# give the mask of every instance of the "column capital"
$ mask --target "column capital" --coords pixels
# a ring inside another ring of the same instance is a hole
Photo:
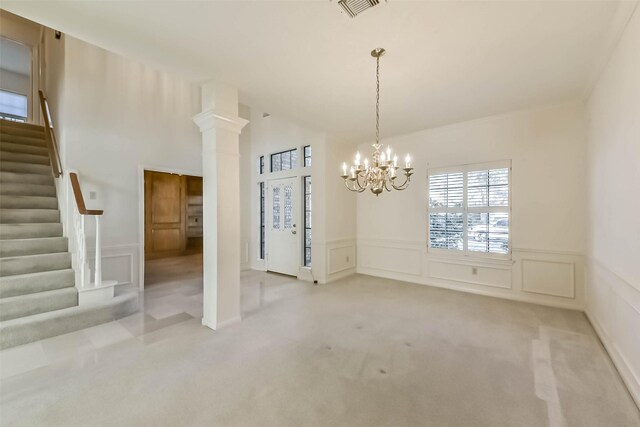
[[[226,130],[239,135],[244,126],[249,123],[249,121],[238,116],[226,113],[213,109],[205,110],[193,117],[193,121],[199,126],[201,132],[203,132],[214,129]]]

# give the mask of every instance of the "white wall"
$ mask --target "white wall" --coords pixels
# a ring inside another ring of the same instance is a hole
[[[105,209],[102,220],[103,240],[103,277],[137,285],[141,258],[139,240],[143,231],[140,226],[142,193],[142,167],[157,170],[176,170],[195,175],[201,175],[201,136],[191,118],[200,111],[200,91],[198,86],[130,59],[109,52],[66,35],[63,49],[64,65],[56,64],[57,72],[63,72],[63,82],[55,84],[57,100],[52,108],[54,117],[60,113],[65,115],[57,132],[65,170],[74,169],[79,171],[82,189],[89,209]],[[67,196],[66,203],[70,213],[73,207],[71,198]],[[93,234],[92,221],[88,221],[89,233]],[[96,200],[89,200],[90,192],[95,192]],[[72,229],[67,222],[67,233]]]
[[[240,168],[240,203],[241,209],[240,213],[241,217],[240,255],[241,265],[241,270],[248,270],[251,266],[251,258],[250,253],[252,216],[251,205],[253,182],[253,174],[248,172],[255,169],[255,161],[252,160],[251,147],[251,121],[242,130],[239,138]],[[251,108],[240,104],[238,114],[243,119],[251,120]]]
[[[582,103],[569,103],[562,105],[517,112],[466,122],[383,140],[397,153],[411,153],[415,163],[415,174],[408,189],[400,192],[385,193],[377,197],[369,193],[360,194],[357,205],[358,272],[507,298],[581,309],[583,302],[583,284],[582,269],[584,241],[585,160],[585,117]],[[427,251],[427,169],[493,161],[512,160],[512,195],[511,242],[513,252],[511,260],[491,260],[468,257],[435,255]],[[536,278],[539,271],[554,271],[546,284]],[[364,145],[359,148],[362,153],[369,153],[372,147]],[[477,275],[472,274],[472,267],[477,267]]]
[[[637,8],[588,101],[588,177],[587,267],[586,281],[587,299],[587,312],[636,401],[640,406],[640,12]]]
[[[349,191],[345,188],[343,180],[340,176],[342,163],[351,158],[357,150],[355,144],[332,138],[328,138],[325,144],[322,159],[322,181],[320,182],[321,200],[323,204],[320,208],[322,227],[324,234],[323,246],[320,260],[324,263],[325,276],[322,281],[329,282],[356,272],[356,202],[359,195]]]

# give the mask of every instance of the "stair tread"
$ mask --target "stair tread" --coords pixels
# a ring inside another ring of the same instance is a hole
[[[58,237],[62,236],[62,224],[59,222],[34,222],[28,223],[0,223],[0,241],[5,240],[12,240],[24,238],[26,239],[44,237]]]
[[[28,153],[17,152],[2,150],[0,148],[0,157],[1,157],[5,155],[24,155],[38,157],[44,157],[48,158],[49,157],[48,153],[44,154]],[[12,144],[9,142],[0,142],[0,147],[4,144]],[[13,143],[13,144],[17,145],[21,145],[17,144]]]
[[[12,127],[20,128],[37,130],[44,131],[44,126],[42,125],[31,123],[19,122],[2,119],[0,119],[0,129]]]
[[[18,144],[27,145],[38,147],[42,147],[46,148],[46,141],[43,133],[42,137],[33,135],[15,134],[2,132],[0,135],[0,141]]]
[[[50,298],[54,296],[61,295],[78,293],[76,287],[74,286],[57,289],[15,296],[7,297],[0,298],[0,301],[4,304],[8,304],[15,301],[26,300],[30,300],[44,298]]]
[[[3,282],[9,281],[20,278],[34,278],[41,277],[52,274],[69,271],[73,271],[73,268],[64,268],[66,269],[51,270],[36,272],[20,274],[8,276],[0,276],[0,285]]]
[[[0,208],[0,224],[17,224],[40,223],[60,223],[60,214],[58,209],[43,209],[33,208],[35,209],[21,208],[12,209],[6,208]]]
[[[48,257],[59,256],[63,254],[65,255],[69,255],[70,257],[70,252],[63,252],[61,253],[50,253],[40,254],[26,255],[18,256],[6,257],[2,258],[2,261],[8,261],[14,259],[20,259],[41,257]],[[15,239],[6,239],[9,240],[17,240]],[[3,241],[5,240],[0,240],[0,242]]]
[[[10,197],[21,198],[40,198],[53,199],[57,199],[57,197],[55,196],[38,196],[20,195],[4,195],[1,197],[6,197],[6,198]],[[21,208],[16,208],[19,209],[23,209]],[[28,208],[23,208],[26,209],[30,209]],[[33,208],[36,209],[38,208]]]
[[[26,172],[12,171],[0,171],[0,182],[7,183],[15,182],[22,183],[36,183],[44,185],[54,185],[53,176],[51,175],[35,174]]]
[[[88,327],[108,322],[134,313],[138,309],[137,292],[126,292],[107,301],[89,306],[75,306],[8,320],[0,321],[0,349],[6,348],[79,330]]]
[[[57,197],[55,196],[39,196],[19,195],[4,195],[1,197],[6,198],[10,198],[8,197],[17,198],[29,198],[48,199],[57,199]],[[29,208],[15,208],[18,209],[31,209]],[[35,209],[44,209],[42,208],[32,208]],[[3,208],[6,209],[12,209],[10,208]]]
[[[51,166],[49,165],[40,164],[0,159],[0,171],[7,172],[22,172],[26,173],[35,174],[48,175],[52,173]]]
[[[45,312],[19,318],[0,321],[0,330],[10,326],[11,324],[20,323],[26,319],[37,320],[55,317],[58,315],[63,315],[70,312],[76,311],[89,312],[99,308],[115,305],[129,300],[137,300],[137,294],[134,292],[128,292],[115,296],[108,301],[97,303],[94,305],[81,306],[79,305],[62,309]],[[79,329],[83,329],[82,325]]]
[[[0,208],[0,214],[4,212],[19,212],[28,213],[36,211],[37,212],[48,212],[53,211],[59,209],[55,209],[33,208]],[[47,197],[45,196],[27,196],[30,197]],[[12,195],[3,195],[3,197],[6,196],[14,196]]]
[[[19,239],[0,239],[0,243],[19,242],[39,241],[44,240],[52,241],[55,240],[62,240],[67,239],[67,237],[61,236],[50,236],[46,237],[39,237]]]
[[[30,154],[35,154],[45,156],[49,155],[47,148],[43,146],[39,146],[26,144],[22,144],[18,142],[15,142],[3,140],[0,143],[0,151],[6,152],[10,152]]]
[[[14,195],[3,195],[0,199],[0,208],[5,209],[44,209],[59,210],[58,201],[57,197],[51,196],[36,196]]]
[[[7,161],[19,163],[35,164],[42,165],[48,165],[50,160],[48,155],[43,155],[31,153],[16,152],[8,151],[0,151],[0,157],[3,161]]]

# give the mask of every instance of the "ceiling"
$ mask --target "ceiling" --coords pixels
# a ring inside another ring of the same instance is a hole
[[[4,70],[23,75],[30,76],[31,56],[31,51],[29,47],[20,43],[1,37],[0,38],[0,68]]]
[[[194,2],[190,1],[3,1],[2,8],[110,50],[136,58],[198,82],[213,78],[240,88],[241,102],[261,110],[282,115],[316,129],[359,142],[374,136],[375,64],[369,53],[375,46],[388,49],[381,62],[381,133],[383,137],[505,112],[585,97],[626,22],[619,18],[620,10],[635,2],[601,1],[390,1],[351,19],[341,12],[336,0]]]

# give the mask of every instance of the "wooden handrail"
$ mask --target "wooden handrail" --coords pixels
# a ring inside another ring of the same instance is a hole
[[[103,215],[104,210],[87,210],[85,204],[84,200],[80,186],[79,181],[77,174],[73,172],[69,174],[74,195],[78,211],[82,215],[96,215],[98,216]]]
[[[62,168],[59,153],[55,136],[52,125],[49,119],[50,118],[48,104],[43,92],[44,91],[39,90],[40,105],[44,123],[45,131],[45,138],[53,171],[54,177],[59,177],[62,173]]]

